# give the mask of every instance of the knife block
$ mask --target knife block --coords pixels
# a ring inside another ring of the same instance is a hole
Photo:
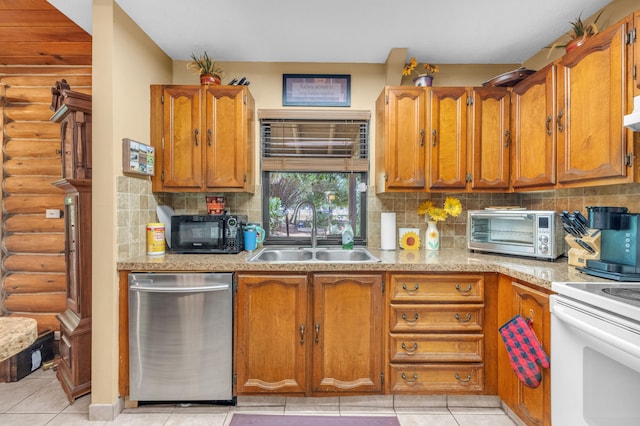
[[[588,235],[578,238],[569,234],[565,236],[565,240],[570,247],[568,251],[568,264],[571,266],[586,266],[586,261],[589,259],[600,259],[600,239],[601,233],[599,229],[588,229]],[[595,253],[591,253],[580,245],[576,240],[581,240],[595,250]]]

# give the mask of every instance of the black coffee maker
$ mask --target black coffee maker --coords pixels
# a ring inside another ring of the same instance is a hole
[[[577,267],[579,271],[599,277],[621,281],[640,281],[640,246],[637,241],[640,236],[638,223],[640,214],[628,213],[628,209],[624,207],[587,207],[588,211],[589,227],[601,230],[601,248],[599,260],[589,259],[586,263],[586,267]]]

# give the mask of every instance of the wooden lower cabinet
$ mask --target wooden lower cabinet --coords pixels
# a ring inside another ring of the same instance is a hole
[[[486,286],[484,274],[469,274],[389,273],[388,336],[388,361],[389,369],[388,392],[394,394],[440,394],[444,393],[463,394],[496,394],[495,344],[485,345],[495,337],[495,307],[496,275],[489,274],[490,285]]]
[[[529,388],[519,381],[510,364],[506,348],[502,345],[498,352],[499,386],[498,391],[499,395],[506,405],[528,425],[551,425],[550,369],[541,368],[542,374],[541,386],[534,388]],[[550,326],[549,295],[518,282],[508,277],[501,277],[499,284],[499,304],[501,308],[499,315],[499,325],[503,324],[517,314],[532,320],[532,326],[533,330],[548,356],[550,356]]]
[[[238,288],[235,300],[235,395],[265,394],[314,395],[381,393],[383,368],[382,345],[382,278],[380,274],[324,274],[260,275],[239,273]]]

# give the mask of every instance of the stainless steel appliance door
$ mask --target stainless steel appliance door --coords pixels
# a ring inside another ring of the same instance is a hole
[[[137,401],[175,401],[232,400],[232,273],[200,273],[166,274],[142,273],[129,275],[129,325],[130,399]]]

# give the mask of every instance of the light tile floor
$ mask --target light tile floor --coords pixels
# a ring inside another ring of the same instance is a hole
[[[204,404],[177,404],[143,405],[134,409],[126,409],[111,422],[88,422],[89,395],[83,396],[70,405],[52,370],[45,371],[41,369],[19,381],[11,383],[0,383],[0,425],[7,426],[66,426],[85,425],[100,426],[105,425],[158,426],[191,425],[228,426],[234,413],[246,413],[308,415],[320,414],[341,416],[358,415],[396,415],[402,426],[508,426],[517,425],[497,406],[497,398],[480,398],[476,400],[467,398],[438,396],[424,398],[380,396],[362,397],[296,398],[255,398],[249,397],[239,398],[237,406],[219,406]]]

